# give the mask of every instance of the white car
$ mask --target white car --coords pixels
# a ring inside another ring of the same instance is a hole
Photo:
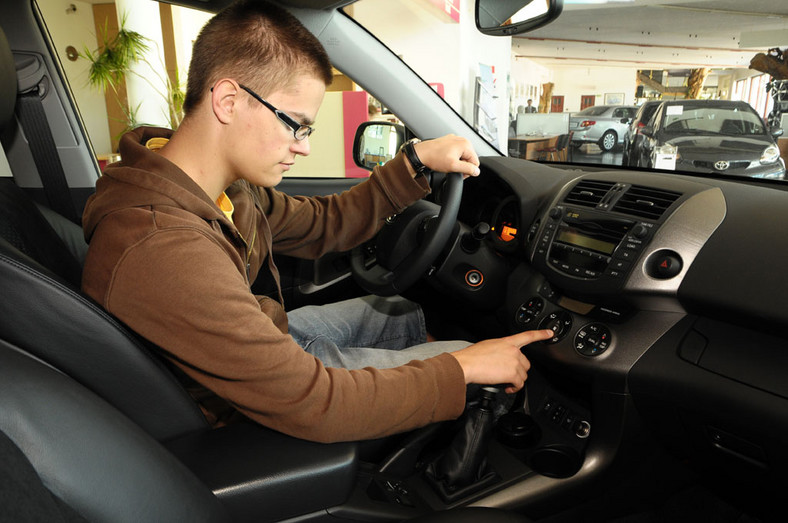
[[[576,147],[586,143],[595,143],[605,152],[611,151],[618,145],[622,144],[628,127],[638,108],[634,106],[606,105],[588,107],[582,111],[571,114],[569,128],[573,133],[571,143]]]

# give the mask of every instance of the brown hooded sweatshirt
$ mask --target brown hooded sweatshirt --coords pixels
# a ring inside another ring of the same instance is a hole
[[[392,369],[345,370],[325,367],[287,335],[287,318],[281,302],[252,294],[250,286],[260,270],[270,271],[279,287],[279,276],[269,254],[273,252],[314,259],[327,252],[348,250],[373,236],[386,218],[424,195],[428,188],[410,176],[401,155],[374,171],[370,179],[339,195],[312,198],[290,197],[274,189],[253,187],[245,181],[236,182],[226,192],[235,206],[232,222],[185,172],[144,145],[151,137],[169,137],[169,130],[142,127],[123,136],[120,146],[122,161],[107,167],[86,207],[82,223],[90,245],[83,276],[84,291],[133,330],[160,348],[165,356],[192,379],[248,417],[264,425],[296,437],[323,442],[375,438],[459,416],[464,406],[465,390],[463,370],[449,353]],[[200,402],[210,421],[217,421],[210,402]]]

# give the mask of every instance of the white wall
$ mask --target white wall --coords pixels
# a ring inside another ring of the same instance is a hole
[[[552,81],[552,72],[547,68],[527,58],[515,58],[512,52],[511,76],[510,81],[512,91],[510,98],[510,107],[509,111],[512,115],[516,114],[517,106],[526,106],[528,98],[532,99],[534,108],[539,106],[542,84]]]
[[[147,0],[115,0],[119,23],[125,17],[125,28],[137,32],[146,37],[149,48],[144,60],[132,65],[130,73],[126,75],[126,81],[129,109],[134,112],[137,123],[168,127],[168,115],[166,71],[163,53],[163,43],[158,4]]]
[[[193,43],[196,39],[202,27],[214,14],[196,9],[172,6],[173,24],[179,80],[185,91],[188,68],[191,59],[192,47]]]
[[[553,96],[564,95],[564,112],[576,112],[580,110],[581,96],[588,95],[596,95],[595,106],[604,104],[604,94],[609,93],[624,93],[624,105],[634,105],[637,82],[637,69],[610,67],[577,67],[557,66],[552,68],[554,85]]]

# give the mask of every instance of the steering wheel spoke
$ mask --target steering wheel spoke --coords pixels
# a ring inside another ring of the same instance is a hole
[[[389,296],[401,293],[411,286],[426,272],[442,250],[448,240],[456,220],[462,194],[462,175],[458,173],[447,174],[443,191],[444,201],[442,207],[423,200],[415,203],[397,216],[378,233],[376,252],[378,263],[371,268],[365,267],[365,258],[362,246],[355,248],[351,254],[351,266],[354,277],[358,284],[368,292],[383,296]]]

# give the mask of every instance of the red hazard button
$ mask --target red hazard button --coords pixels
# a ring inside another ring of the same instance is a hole
[[[660,279],[667,279],[675,277],[681,272],[683,265],[681,258],[678,254],[672,251],[661,251],[654,254],[651,258],[648,271],[651,276]]]

